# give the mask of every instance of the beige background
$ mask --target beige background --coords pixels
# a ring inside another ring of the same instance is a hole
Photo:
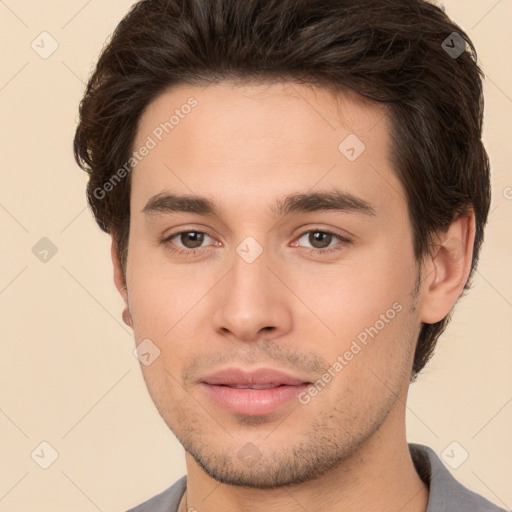
[[[160,491],[185,473],[183,450],[159,416],[147,392],[138,364],[132,352],[135,344],[130,330],[121,322],[122,303],[112,283],[109,239],[95,224],[85,202],[86,175],[76,167],[72,155],[72,140],[83,86],[105,40],[132,3],[128,0],[50,0],[43,2],[0,0],[0,150],[0,218],[2,238],[0,266],[0,512],[65,512],[123,511]],[[460,302],[452,324],[442,338],[436,356],[411,390],[408,406],[408,440],[430,445],[440,454],[448,447],[446,460],[455,466],[467,450],[469,457],[452,473],[463,483],[506,509],[512,508],[512,382],[511,363],[512,273],[512,182],[511,161],[512,69],[511,0],[446,0],[446,11],[467,31],[475,43],[486,75],[486,117],[485,138],[493,169],[493,205],[481,262],[472,292]],[[44,264],[31,251],[42,237],[48,237],[59,251]],[[51,50],[51,39],[37,36],[46,30],[60,47],[45,60],[30,45],[35,40],[40,52]],[[38,464],[50,460],[50,450],[39,444],[46,441],[58,452],[58,459],[46,470]]]

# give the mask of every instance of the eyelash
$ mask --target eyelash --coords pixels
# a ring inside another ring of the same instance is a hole
[[[178,255],[191,256],[197,256],[204,253],[209,246],[193,249],[180,248],[178,249],[172,247],[172,240],[180,235],[188,233],[205,234],[211,238],[215,238],[207,232],[196,230],[185,230],[183,231],[177,232],[170,235],[161,240],[160,243],[166,245],[170,251]],[[304,247],[310,254],[325,256],[343,249],[336,247],[339,245],[349,245],[353,243],[350,239],[344,237],[332,231],[322,229],[318,229],[310,229],[303,232],[297,237],[297,241],[305,235],[309,233],[320,233],[333,236],[339,239],[340,243],[331,248],[325,249],[319,249]]]

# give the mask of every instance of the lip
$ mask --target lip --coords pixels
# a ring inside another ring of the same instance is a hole
[[[281,371],[268,368],[262,368],[252,371],[245,371],[239,368],[225,368],[199,380],[208,384],[215,385],[235,386],[238,385],[289,385],[291,386],[306,383],[306,379],[295,377]]]
[[[268,414],[283,406],[295,398],[312,383],[302,378],[295,377],[278,370],[263,368],[248,372],[238,368],[228,368],[212,374],[200,380],[200,386],[208,397],[218,405],[227,410],[234,413],[254,416]],[[234,386],[275,386],[262,389],[246,388],[238,388]]]

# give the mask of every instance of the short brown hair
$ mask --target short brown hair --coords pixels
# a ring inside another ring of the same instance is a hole
[[[350,89],[373,101],[387,104],[389,112],[392,142],[391,155],[395,170],[406,192],[416,259],[420,262],[432,247],[435,234],[446,230],[452,221],[472,208],[477,219],[470,279],[476,266],[490,204],[489,160],[481,139],[483,118],[482,72],[477,63],[476,51],[467,34],[446,15],[442,9],[424,0],[143,0],[134,5],[118,26],[101,54],[80,106],[80,120],[74,140],[75,159],[90,176],[87,188],[88,201],[101,229],[113,234],[119,250],[123,273],[126,269],[130,215],[130,174],[100,199],[97,192],[130,159],[140,116],[149,103],[168,88],[178,84],[199,85],[227,80],[270,81],[286,80],[344,90]],[[451,313],[440,322],[423,325],[418,339],[412,373],[413,379],[432,356],[437,339],[449,322]]]

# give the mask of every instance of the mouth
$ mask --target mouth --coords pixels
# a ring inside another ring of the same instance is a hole
[[[277,387],[285,386],[287,384],[280,384],[276,385],[268,384],[248,384],[244,385],[227,385],[225,386],[230,387],[238,389],[269,389]],[[225,384],[221,384],[219,385],[223,385]]]
[[[313,383],[305,379],[293,376],[277,370],[263,368],[250,372],[237,368],[228,368],[215,373],[204,378],[199,383],[208,399],[229,412],[252,416],[268,414],[283,407],[298,396],[304,390]]]

